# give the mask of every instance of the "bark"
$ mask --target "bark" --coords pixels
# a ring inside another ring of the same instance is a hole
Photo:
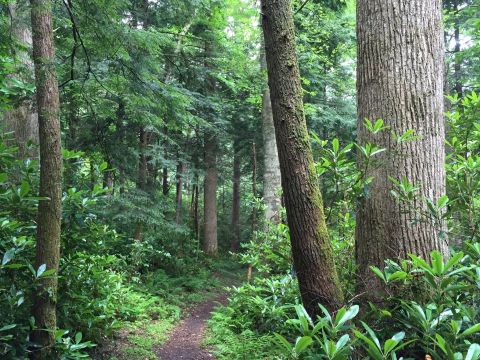
[[[430,222],[412,224],[412,213],[396,201],[390,193],[392,186],[389,176],[398,179],[405,177],[420,188],[421,195],[436,200],[445,193],[443,94],[442,0],[394,0],[386,2],[382,0],[358,0],[357,5],[357,31],[358,51],[357,87],[358,95],[358,138],[360,143],[372,142],[387,150],[381,161],[381,166],[370,170],[367,175],[375,177],[358,207],[356,234],[356,255],[358,268],[357,289],[359,294],[365,293],[367,299],[377,300],[382,294],[382,289],[379,282],[369,269],[372,265],[383,268],[385,258],[404,259],[410,252],[427,258],[434,248],[447,254],[447,243],[439,238],[438,231]],[[390,131],[385,131],[374,136],[365,129],[363,120],[367,118],[373,120],[381,118],[392,131],[400,135],[410,128],[415,130],[420,140],[397,144]],[[412,206],[422,208],[421,202],[414,202]]]
[[[183,177],[184,169],[184,165],[181,161],[177,164],[176,185],[176,203],[175,222],[178,226],[181,222],[182,204]]]
[[[164,167],[162,171],[162,191],[163,195],[167,196],[169,192],[168,173],[168,168],[166,167]]]
[[[41,347],[32,353],[32,357],[36,359],[52,359],[50,351],[54,343],[54,331],[56,327],[57,275],[59,267],[60,251],[62,176],[61,133],[59,115],[59,95],[55,69],[55,53],[52,28],[51,1],[47,0],[31,0],[31,17],[33,32],[33,54],[35,69],[35,77],[40,139],[40,177],[39,196],[48,200],[39,200],[37,224],[35,265],[36,269],[45,264],[47,270],[54,269],[56,275],[38,280],[38,286],[34,294],[33,315],[35,319],[35,329],[32,333],[32,341]]]
[[[218,251],[217,226],[217,144],[217,136],[214,129],[206,129],[204,135],[204,162],[205,166],[204,191],[204,233],[203,250],[207,256],[216,256]],[[204,65],[207,70],[212,68],[211,60],[213,51],[211,43],[208,38],[205,42],[205,54]],[[206,76],[205,95],[209,95],[215,91],[215,79],[210,75]],[[210,113],[209,115],[213,120],[215,113],[213,109],[207,109]],[[213,125],[212,119],[210,124]]]
[[[137,188],[143,191],[147,191],[148,162],[146,153],[149,141],[148,133],[142,125],[139,134],[139,150],[140,150],[138,166],[138,171]],[[134,237],[135,240],[140,241],[143,239],[143,223],[139,222],[136,226]]]
[[[256,146],[255,141],[252,145],[252,194],[255,199],[257,196],[256,182],[257,178],[257,165],[256,156],[257,158],[256,150]],[[257,229],[257,213],[255,205],[254,206],[252,210],[252,231],[253,237],[255,237],[255,233]]]
[[[455,78],[454,91],[459,95],[457,96],[462,97],[463,93],[463,87],[461,81],[461,53],[460,30],[460,24],[458,10],[459,12],[458,1],[455,1],[454,6],[454,16],[456,17],[454,23],[454,38],[455,42],[454,55],[454,80]]]
[[[196,174],[196,179],[195,190],[195,194],[193,212],[193,222],[195,239],[199,240],[199,225],[200,227],[199,220],[199,213],[198,209],[199,205],[199,187],[198,183],[199,179],[198,178],[198,174]]]
[[[38,114],[35,108],[34,100],[32,95],[32,98],[25,98],[19,105],[12,109],[5,112],[4,116],[5,126],[4,132],[13,132],[15,146],[19,147],[17,153],[20,159],[27,157],[38,157],[38,151],[34,148],[28,150],[28,143],[31,142],[35,144],[39,144]],[[12,34],[16,41],[21,43],[29,49],[32,45],[32,35],[30,25],[24,21],[23,16],[17,3],[10,3],[8,9],[12,22]],[[18,51],[17,55],[21,62],[22,66],[15,75],[20,81],[31,82],[33,77],[34,65],[28,52],[22,49]]]
[[[203,251],[209,256],[216,256],[218,251],[217,236],[217,200],[216,196],[217,190],[217,170],[216,165],[217,140],[215,135],[209,132],[206,132],[204,145],[205,157],[204,161],[206,170],[204,182],[204,232]]]
[[[293,256],[303,303],[310,315],[320,314],[319,302],[332,312],[337,309],[344,303],[334,262],[333,251],[326,225],[320,189],[316,173],[305,119],[298,62],[296,56],[294,27],[290,0],[262,0],[262,24],[264,32],[269,84],[282,181]]]
[[[230,246],[231,251],[235,252],[239,250],[240,238],[240,192],[241,170],[241,160],[239,152],[239,144],[238,140],[234,140],[234,150],[233,173],[233,177],[232,181],[233,185],[232,194],[232,217],[231,221],[232,225],[232,234]]]
[[[263,192],[263,198],[266,206],[265,215],[267,222],[279,223],[280,219],[279,213],[280,205],[280,197],[279,192],[281,188],[281,178],[275,133],[272,109],[270,98],[270,91],[267,83],[265,83],[262,96],[262,114],[264,159]],[[262,43],[261,58],[261,68],[262,72],[266,72],[266,61],[264,47]]]

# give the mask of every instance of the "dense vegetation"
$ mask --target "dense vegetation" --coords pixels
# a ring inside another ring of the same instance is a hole
[[[471,0],[411,0],[407,6],[403,1],[353,0],[262,1],[226,0],[110,0],[0,0],[0,345],[1,359],[157,359],[158,348],[191,307],[227,292],[228,300],[211,314],[204,344],[220,359],[425,359],[480,360],[480,67],[480,1]]]

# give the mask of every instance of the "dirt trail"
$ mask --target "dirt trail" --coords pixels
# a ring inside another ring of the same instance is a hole
[[[190,313],[190,315],[178,324],[169,335],[169,339],[160,347],[155,351],[161,360],[211,360],[216,358],[205,349],[201,348],[201,343],[203,339],[206,322],[210,317],[212,310],[220,303],[226,303],[227,299],[227,294],[222,294],[197,305]]]

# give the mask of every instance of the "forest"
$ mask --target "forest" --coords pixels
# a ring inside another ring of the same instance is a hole
[[[0,359],[11,360],[208,360],[316,360],[480,360],[480,0],[0,0]]]

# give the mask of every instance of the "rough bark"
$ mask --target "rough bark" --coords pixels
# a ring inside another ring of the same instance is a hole
[[[37,157],[38,153],[36,149],[28,149],[28,143],[31,142],[35,144],[39,144],[38,114],[35,108],[34,100],[32,95],[32,98],[25,98],[19,105],[12,109],[5,112],[4,116],[5,126],[4,131],[13,133],[15,144],[18,148],[18,158],[33,157]],[[30,27],[27,21],[23,19],[24,15],[20,10],[18,4],[12,3],[7,5],[12,24],[12,34],[16,41],[23,44],[26,47],[31,48],[32,44],[32,35]],[[11,75],[19,78],[20,81],[31,82],[33,78],[34,66],[33,62],[28,52],[24,50],[19,50],[17,55],[21,62],[22,66],[17,73]]]
[[[386,258],[401,259],[412,253],[425,257],[434,249],[447,253],[447,243],[439,238],[439,231],[430,222],[412,223],[412,213],[394,199],[390,192],[392,184],[388,177],[399,179],[405,177],[420,188],[421,195],[436,200],[445,193],[443,94],[443,50],[442,27],[442,0],[390,0],[357,0],[357,20],[358,62],[357,76],[358,106],[358,138],[360,143],[372,142],[386,149],[380,165],[366,175],[375,177],[358,206],[356,236],[356,254],[358,269],[358,292],[373,300],[381,296],[382,290],[379,282],[368,268],[372,265],[382,267]],[[374,136],[364,128],[365,118],[373,120],[381,118],[390,129]],[[392,137],[391,130],[400,135],[409,129],[414,129],[421,139],[398,144]],[[411,206],[421,208],[421,202],[415,202]]]
[[[264,164],[263,187],[263,198],[266,206],[265,215],[267,222],[279,223],[280,219],[279,214],[280,204],[280,197],[279,192],[281,188],[281,181],[280,166],[278,156],[273,117],[270,95],[270,90],[266,81],[262,95],[262,125],[264,158],[263,159]],[[261,68],[262,72],[266,72],[266,61],[264,47],[262,42],[261,59]]]
[[[308,312],[312,315],[320,314],[318,303],[322,304],[332,311],[337,309],[344,303],[333,258],[333,251],[326,226],[321,194],[315,168],[305,119],[298,62],[296,56],[294,27],[290,0],[262,0],[262,23],[264,34],[269,84],[284,196],[295,268],[297,272],[302,300]]]
[[[241,170],[241,160],[239,152],[239,144],[238,140],[234,140],[234,145],[233,175],[232,182],[233,186],[232,191],[232,216],[231,220],[232,228],[232,234],[230,246],[231,251],[235,252],[239,250],[240,238],[240,192]]]
[[[205,167],[204,192],[204,228],[203,251],[209,256],[216,256],[218,251],[217,236],[217,200],[216,196],[217,190],[217,166],[216,162],[217,142],[216,136],[210,132],[206,132],[204,142],[205,157],[204,161]]]
[[[32,341],[40,347],[31,354],[36,359],[51,359],[50,349],[54,344],[54,331],[56,327],[57,275],[59,267],[60,251],[62,176],[61,136],[59,113],[59,95],[55,69],[55,53],[52,28],[51,5],[50,0],[31,0],[31,17],[33,32],[33,54],[35,69],[35,77],[40,139],[40,176],[39,197],[48,199],[39,201],[37,224],[35,265],[36,269],[45,264],[47,270],[55,269],[55,275],[47,278],[39,279],[37,288],[34,295],[33,315],[35,319],[35,329],[32,334]]]

